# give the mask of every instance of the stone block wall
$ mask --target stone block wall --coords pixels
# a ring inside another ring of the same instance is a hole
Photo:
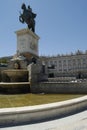
[[[30,89],[32,93],[35,93],[39,91],[38,89],[39,87],[39,83],[42,81],[46,81],[48,77],[47,76],[47,75],[42,73],[42,69],[41,65],[32,63],[33,64],[30,64],[27,68],[29,75],[29,79],[28,79],[30,83]]]
[[[55,93],[60,94],[87,94],[87,81],[81,82],[49,82],[47,81],[48,79],[47,75],[42,73],[41,66],[37,64],[32,63],[32,65],[31,63],[28,67],[29,77],[30,87],[30,91],[33,93],[46,93],[57,94]]]
[[[60,82],[61,83],[56,82],[52,83],[54,82],[39,82],[38,84],[32,85],[31,86],[32,89],[31,90],[32,93],[40,93],[55,94],[87,94],[87,82],[77,83],[75,83],[63,82],[64,83]]]
[[[49,93],[56,94],[54,93],[63,94],[87,94],[87,82],[75,83],[65,82],[61,83],[60,81],[60,83],[56,82],[57,83],[53,82],[55,83],[51,82],[41,82],[40,84],[39,82],[38,89],[38,93]]]

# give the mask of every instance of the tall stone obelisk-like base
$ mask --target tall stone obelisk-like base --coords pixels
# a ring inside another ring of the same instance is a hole
[[[38,57],[39,56],[38,47],[39,36],[32,32],[31,30],[27,29],[23,29],[16,31],[17,39],[17,52],[18,54],[22,54],[24,56],[28,59],[29,59],[33,56],[34,57]]]
[[[27,67],[27,65],[31,63],[31,59],[32,57],[37,58],[39,57],[39,53],[38,46],[39,36],[32,32],[31,30],[27,29],[22,29],[17,31],[16,30],[17,40],[17,52],[13,57],[11,60],[10,64],[9,62],[9,67],[10,69],[14,68],[16,69],[20,68],[23,69]]]

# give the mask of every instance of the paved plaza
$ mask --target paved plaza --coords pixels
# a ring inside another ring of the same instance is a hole
[[[87,130],[87,110],[82,112],[81,112],[74,115],[73,115],[59,119],[54,120],[46,122],[39,123],[27,125],[22,126],[10,127],[4,128],[0,128],[0,130]]]

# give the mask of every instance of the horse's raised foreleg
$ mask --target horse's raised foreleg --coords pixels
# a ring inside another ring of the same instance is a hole
[[[23,20],[22,15],[19,16],[19,21],[22,23],[24,23],[24,18]]]

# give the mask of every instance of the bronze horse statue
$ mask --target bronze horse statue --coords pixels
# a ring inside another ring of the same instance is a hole
[[[31,8],[30,7],[29,5],[27,10],[25,3],[24,5],[24,2],[21,7],[21,8],[23,11],[22,15],[20,12],[19,20],[20,22],[25,23],[27,24],[29,29],[31,29],[34,33],[35,31],[35,22],[34,18],[36,17],[36,14],[33,13]]]

